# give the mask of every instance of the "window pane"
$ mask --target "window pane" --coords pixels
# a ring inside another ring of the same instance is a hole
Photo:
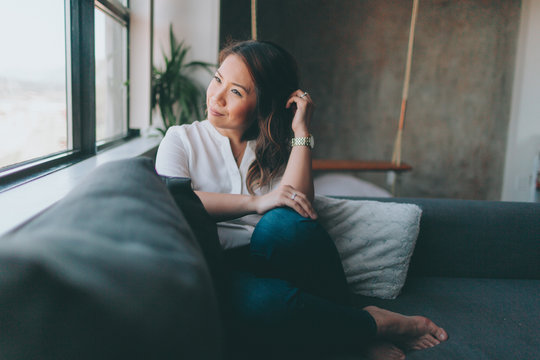
[[[0,168],[36,158],[68,150],[68,133],[66,105],[66,80],[64,0],[26,0],[23,7],[18,1],[4,1],[0,13],[0,44],[1,48],[0,65]]]
[[[96,68],[96,140],[99,142],[125,136],[127,133],[127,30],[124,26],[97,8],[95,14],[95,46]]]

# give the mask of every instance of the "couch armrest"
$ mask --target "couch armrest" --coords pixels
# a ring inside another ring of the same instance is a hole
[[[199,245],[189,224],[167,189],[155,172],[153,161],[142,157],[106,163],[99,167],[58,203],[16,229],[0,238],[0,331],[4,336],[0,340],[0,359],[182,359],[221,359],[222,335],[219,308],[209,271]]]

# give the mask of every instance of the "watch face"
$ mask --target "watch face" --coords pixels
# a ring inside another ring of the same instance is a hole
[[[311,149],[313,149],[315,145],[315,141],[313,135],[310,135],[310,145]]]

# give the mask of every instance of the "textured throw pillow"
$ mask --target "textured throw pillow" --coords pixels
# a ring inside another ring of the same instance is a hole
[[[316,196],[314,206],[319,216],[320,222],[333,239],[341,257],[343,266],[351,291],[356,294],[387,299],[392,299],[397,297],[405,283],[407,272],[418,234],[422,210],[417,205],[370,201],[337,199],[320,196]]]

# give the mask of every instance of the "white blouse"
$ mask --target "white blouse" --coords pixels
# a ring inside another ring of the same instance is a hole
[[[187,177],[191,178],[193,189],[198,191],[237,194],[249,194],[246,184],[246,176],[250,165],[255,159],[255,140],[248,141],[241,163],[237,165],[232,152],[229,139],[219,133],[209,121],[205,120],[187,125],[175,126],[169,128],[158,149],[156,160],[156,171],[161,175],[173,177]],[[260,219],[261,215],[248,215],[237,219],[218,223],[218,234],[222,248],[231,248],[249,244],[255,226]],[[280,179],[275,179],[269,186],[255,191],[255,195],[262,195],[272,190],[279,185]]]

